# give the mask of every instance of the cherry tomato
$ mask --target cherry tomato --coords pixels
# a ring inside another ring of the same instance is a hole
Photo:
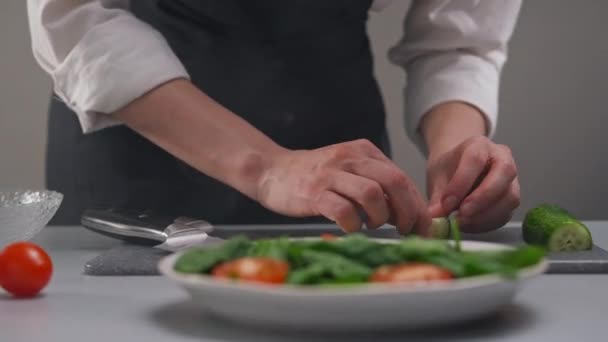
[[[452,273],[448,270],[431,264],[415,263],[403,263],[403,264],[380,266],[382,267],[377,268],[370,278],[370,281],[375,282],[405,282],[428,281],[447,281],[453,279]]]
[[[40,247],[30,242],[16,242],[6,247],[0,254],[0,286],[13,295],[17,297],[32,297],[36,295],[47,285],[50,280],[53,268],[51,259],[47,253]]]
[[[332,241],[337,239],[337,236],[334,235],[329,233],[323,233],[320,235],[321,239],[328,241]]]
[[[289,265],[285,262],[273,259],[260,257],[246,257],[227,262],[221,264],[212,269],[212,276],[218,278],[236,279],[246,281],[274,284],[284,283],[287,277],[289,270]]]

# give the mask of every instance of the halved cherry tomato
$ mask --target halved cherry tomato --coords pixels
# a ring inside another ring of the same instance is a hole
[[[3,250],[0,254],[0,286],[10,293],[17,297],[32,297],[36,295],[47,285],[50,280],[53,269],[51,258],[41,247],[29,242],[18,242],[10,245]]]
[[[321,239],[328,241],[336,240],[337,238],[338,237],[330,233],[323,233],[320,235]]]
[[[417,263],[403,263],[403,264],[380,266],[382,267],[377,268],[370,278],[370,282],[405,282],[428,281],[447,281],[454,278],[452,274],[449,270],[431,264]]]
[[[256,257],[246,257],[220,264],[212,269],[212,276],[218,278],[223,278],[264,283],[275,284],[285,283],[289,270],[289,266],[286,262],[270,258]]]

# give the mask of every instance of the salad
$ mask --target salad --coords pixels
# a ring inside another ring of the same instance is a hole
[[[539,263],[545,255],[545,250],[535,246],[526,246],[496,251],[460,251],[459,234],[454,234],[455,242],[411,236],[390,242],[376,240],[359,233],[355,233],[340,237],[325,235],[318,239],[291,239],[284,237],[256,240],[251,240],[241,236],[233,237],[220,245],[209,248],[193,248],[179,256],[173,268],[179,273],[208,275],[219,280],[273,284],[286,284],[307,286],[361,284],[376,282],[383,283],[404,283],[437,281],[448,282],[457,279],[490,274],[496,274],[509,278],[515,278],[519,270]]]

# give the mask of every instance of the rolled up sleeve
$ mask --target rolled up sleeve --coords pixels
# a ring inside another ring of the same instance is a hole
[[[147,24],[138,19],[128,11],[128,1],[107,0],[91,1],[49,0],[28,0],[28,13],[33,53],[38,63],[52,77],[55,94],[71,108],[78,116],[83,132],[87,133],[120,123],[108,116],[142,95],[163,83],[178,78],[189,78],[188,73],[172,51],[162,35]]]
[[[413,3],[405,20],[403,39],[389,51],[389,57],[392,62],[403,67],[407,75],[407,85],[404,92],[405,102],[405,123],[408,136],[421,150],[425,149],[423,140],[419,132],[419,125],[424,115],[437,105],[451,101],[465,102],[479,109],[485,116],[488,129],[487,136],[493,136],[496,128],[498,113],[498,96],[501,70],[507,58],[507,43],[512,35],[522,1],[514,0],[418,0]]]

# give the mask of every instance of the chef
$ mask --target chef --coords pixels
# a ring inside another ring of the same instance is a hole
[[[407,133],[427,158],[427,201],[408,175],[391,161],[382,98],[373,71],[373,61],[366,24],[370,11],[390,10],[391,1],[349,0],[89,0],[27,0],[34,57],[52,78],[54,86],[49,113],[47,161],[47,186],[65,193],[65,201],[54,223],[77,224],[84,208],[105,207],[152,210],[174,215],[192,215],[217,224],[335,222],[348,232],[392,223],[400,232],[427,234],[431,218],[457,211],[464,231],[477,232],[498,228],[509,220],[519,202],[520,192],[515,163],[509,149],[490,140],[496,128],[499,79],[521,3],[516,0],[435,0],[413,1],[405,16],[403,38],[389,51],[389,59],[406,70],[405,111]]]

